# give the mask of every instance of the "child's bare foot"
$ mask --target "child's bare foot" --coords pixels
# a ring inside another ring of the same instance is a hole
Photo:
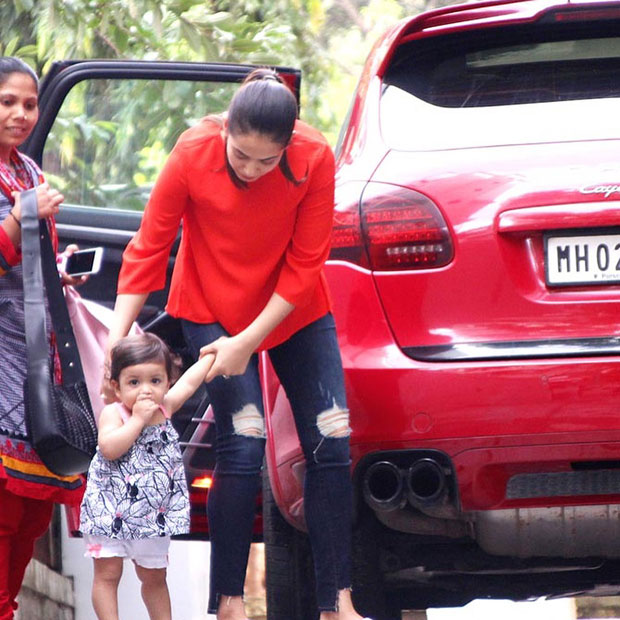
[[[220,602],[217,613],[217,620],[248,620],[245,611],[243,600],[241,596],[222,596]]]

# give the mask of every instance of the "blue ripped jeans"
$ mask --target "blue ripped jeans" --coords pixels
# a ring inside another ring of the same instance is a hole
[[[341,359],[332,315],[328,314],[299,331],[282,344],[269,350],[269,357],[290,402],[306,463],[304,490],[304,505],[315,569],[319,611],[337,611],[338,591],[351,587],[350,555],[351,551],[352,490],[350,469],[348,416]],[[258,357],[254,354],[244,375],[215,379],[206,385],[215,416],[217,439],[217,462],[207,507],[211,544],[211,555],[209,613],[216,613],[221,596],[242,596],[264,453],[264,411],[258,371]],[[219,324],[198,324],[183,320],[184,335],[195,357],[203,346],[227,334]]]

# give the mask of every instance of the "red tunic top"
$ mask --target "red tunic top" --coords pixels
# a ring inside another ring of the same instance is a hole
[[[274,291],[296,307],[263,342],[261,348],[269,348],[284,341],[301,328],[324,315],[331,307],[326,283],[322,269],[329,252],[334,203],[334,158],[329,145],[318,131],[298,120],[287,152],[290,167],[296,179],[308,178],[298,186],[286,179],[278,166],[243,189],[235,186],[228,174],[221,128],[213,120],[205,119],[182,134],[161,173],[148,201],[140,229],[125,249],[117,293],[143,294],[164,288],[169,254],[181,221],[183,225],[181,241],[174,268],[166,311],[171,315],[199,323],[219,322],[232,336],[248,326],[262,310]]]

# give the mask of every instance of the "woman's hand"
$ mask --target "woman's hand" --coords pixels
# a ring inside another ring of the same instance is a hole
[[[110,352],[108,349],[105,354],[102,369],[102,379],[100,387],[100,396],[104,403],[107,405],[118,401],[115,386],[112,382],[111,377],[111,369]]]
[[[113,403],[118,401],[115,391],[112,386],[110,380],[105,377],[104,374],[104,378],[100,387],[100,394],[101,398],[106,405]]]
[[[277,293],[273,293],[267,304],[251,324],[239,333],[231,337],[222,337],[200,349],[200,357],[210,354],[215,355],[215,360],[206,376],[207,382],[218,376],[225,376],[240,375],[245,372],[251,356],[258,348],[267,335],[293,310],[294,306],[288,302]]]
[[[46,182],[36,187],[39,220],[56,215],[59,211],[60,204],[64,201],[64,195],[59,192],[58,190],[50,188],[49,184]]]
[[[49,184],[46,182],[36,187],[38,211],[38,218],[43,219],[54,216],[59,212],[60,205],[64,200],[64,195],[57,190],[50,188]],[[15,201],[12,211],[17,219],[21,221],[21,209],[20,192],[13,192],[13,196]]]
[[[61,281],[63,285],[79,286],[85,283],[88,279],[88,275],[80,276],[72,276],[61,270],[60,269]],[[69,257],[75,252],[79,250],[78,245],[74,244],[69,244],[65,249],[63,256]]]
[[[254,351],[254,347],[239,335],[231,337],[223,336],[208,345],[201,348],[200,353],[200,359],[206,355],[211,354],[215,355],[215,360],[206,376],[207,382],[218,376],[228,376],[244,374],[248,365],[250,358]]]
[[[103,371],[103,379],[101,384],[100,393],[102,400],[107,404],[117,401],[116,394],[110,379],[110,352],[117,341],[128,334],[133,323],[138,316],[146,301],[148,294],[123,294],[117,295],[114,310],[114,314],[112,323],[110,327],[102,371]]]

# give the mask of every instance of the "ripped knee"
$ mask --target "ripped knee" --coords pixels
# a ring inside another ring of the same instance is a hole
[[[335,438],[342,437],[348,437],[351,433],[351,429],[349,425],[349,413],[348,409],[339,408],[335,403],[331,408],[320,413],[317,417],[317,423],[318,429],[322,436]]]
[[[232,421],[235,434],[253,437],[257,437],[261,438],[265,436],[265,429],[263,417],[257,407],[253,404],[248,404],[232,415]]]

